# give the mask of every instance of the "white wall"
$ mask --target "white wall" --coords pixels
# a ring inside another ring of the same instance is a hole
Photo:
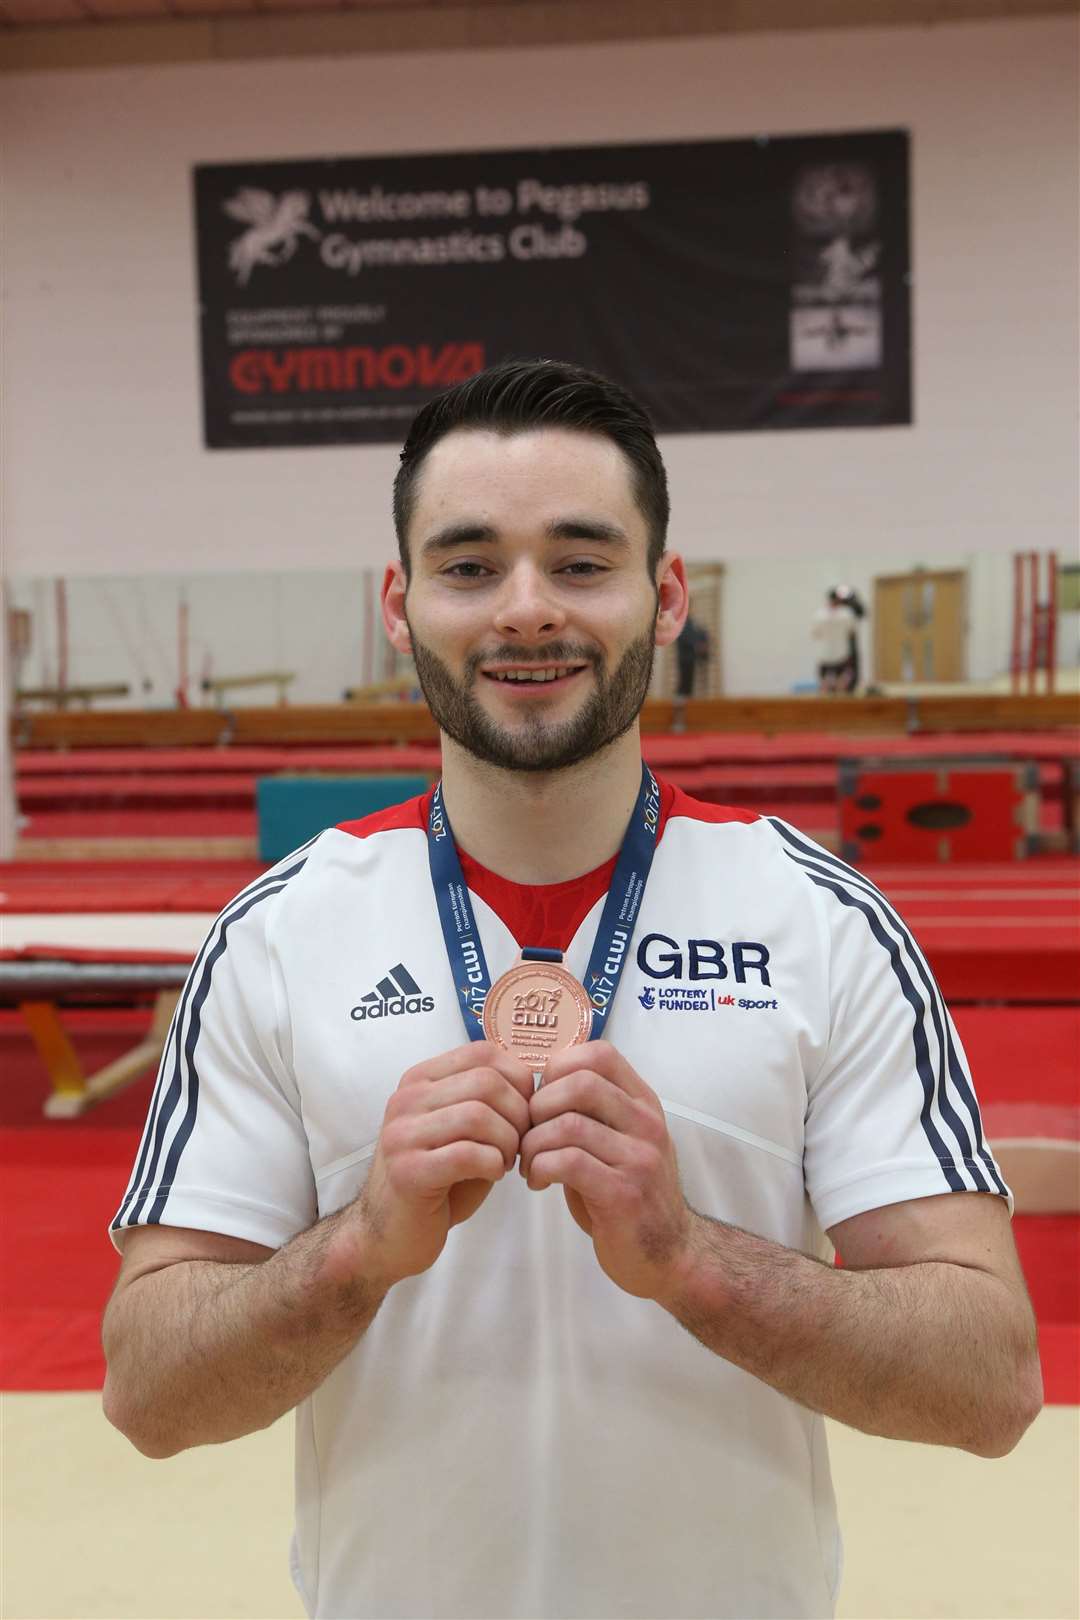
[[[725,694],[787,694],[799,683],[814,682],[821,649],[809,633],[814,614],[824,605],[825,592],[835,584],[854,586],[872,616],[876,576],[909,572],[927,560],[910,552],[891,556],[876,548],[859,554],[817,554],[782,558],[735,558],[725,568],[721,640]],[[1008,673],[1011,641],[1012,563],[1007,553],[959,555],[943,549],[932,560],[933,569],[966,571],[968,592],[967,679],[980,683]],[[866,618],[859,627],[863,681],[873,677],[872,617]]]
[[[907,428],[690,436],[664,440],[674,491],[673,541],[694,557],[856,554],[861,547],[918,558],[1076,545],[1077,21],[1069,17],[902,30],[746,36],[567,48],[277,61],[5,76],[0,121],[4,191],[3,500],[8,572],[23,576],[353,567],[381,562],[389,550],[388,491],[396,456],[392,447],[213,453],[202,450],[189,170],[202,161],[776,133],[905,126],[912,130],[916,425]]]
[[[378,616],[364,602],[374,603],[379,584],[377,569],[124,577],[93,576],[66,581],[69,634],[69,685],[129,682],[129,698],[106,700],[110,707],[169,707],[178,682],[178,607],[182,597],[188,605],[189,701],[196,706],[215,702],[199,688],[203,674],[222,677],[280,669],[296,672],[287,694],[291,703],[337,703],[347,688],[385,677],[386,640]],[[723,690],[728,694],[781,695],[814,678],[821,647],[810,638],[810,624],[830,584],[854,585],[872,613],[875,576],[909,571],[926,558],[865,550],[859,554],[814,553],[802,556],[733,558],[725,564],[719,641]],[[945,550],[933,559],[934,568],[965,570],[968,584],[967,678],[983,684],[1008,673],[1012,627],[1012,562],[1006,553],[951,554]],[[39,578],[12,581],[10,602],[32,613],[32,648],[19,674],[21,687],[52,686],[57,681],[55,582]],[[1057,666],[1074,669],[1080,665],[1077,614],[1059,617]],[[275,703],[276,689],[267,686],[231,689],[227,705]],[[864,680],[873,675],[872,620],[860,625]]]
[[[382,679],[385,637],[375,611],[379,579],[368,569],[370,611],[365,600],[364,570],[320,571],[114,577],[99,575],[65,579],[68,632],[68,686],[129,683],[129,698],[100,700],[111,707],[171,707],[180,681],[180,604],[186,607],[187,698],[193,706],[212,705],[216,699],[201,690],[203,677],[222,679],[278,670],[296,674],[286,692],[291,703],[338,703],[346,689]],[[38,577],[11,581],[10,603],[31,613],[31,648],[19,673],[19,687],[55,687],[58,667],[55,581]],[[278,688],[268,685],[230,690],[226,703],[274,704]],[[366,634],[373,640],[365,658]]]

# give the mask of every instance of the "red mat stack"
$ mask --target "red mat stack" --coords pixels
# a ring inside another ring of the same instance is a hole
[[[194,912],[210,917],[261,870],[254,860],[107,860],[110,840],[185,834],[255,840],[255,782],[269,773],[438,772],[437,748],[413,744],[389,747],[84,750],[74,753],[22,752],[17,764],[25,850],[70,836],[96,845],[97,859],[20,861],[0,867],[0,913],[55,917],[55,934],[38,924],[36,934],[62,948],[65,913]],[[1080,909],[1077,898],[1080,858],[1039,856],[993,863],[869,863],[864,869],[911,924],[955,1013],[993,1136],[995,1110],[1031,1105],[1080,1120]],[[104,1231],[126,1183],[149,1093],[150,1075],[79,1122],[42,1121],[48,1082],[15,1012],[0,1013],[0,1050],[6,1081],[0,1092],[0,1146],[5,1164],[0,1215],[5,1233],[4,1342],[0,1388],[93,1389],[103,1374],[97,1326],[117,1265]],[[883,738],[798,734],[776,737],[726,734],[647,737],[644,750],[651,765],[696,797],[756,807],[835,847],[838,841],[838,761],[857,752],[914,761],[929,752],[925,737]],[[1018,1216],[1016,1236],[1039,1317],[1048,1399],[1080,1403],[1080,1217]],[[1075,810],[1077,732],[933,737],[933,753],[1031,762],[1041,801],[1038,824],[1062,843]],[[138,1040],[149,1012],[111,1008],[70,1013],[64,1019],[86,1070],[99,1067]]]
[[[255,789],[259,777],[278,774],[439,773],[439,751],[435,742],[397,745],[122,749],[24,750],[17,757],[17,786],[25,841],[182,837],[255,839]],[[643,747],[650,766],[705,801],[751,806],[765,814],[779,814],[813,837],[836,840],[839,830],[837,799],[838,761],[861,752],[897,761],[935,754],[960,759],[990,755],[1007,762],[1035,764],[1039,781],[1041,831],[1065,835],[1071,825],[1074,802],[1069,767],[1080,759],[1080,736],[1074,732],[1000,733],[858,738],[842,733],[792,733],[768,737],[736,732],[645,736]]]

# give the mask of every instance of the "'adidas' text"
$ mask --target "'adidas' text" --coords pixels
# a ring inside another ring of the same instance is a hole
[[[381,1000],[366,1004],[362,1003],[352,1008],[350,1016],[354,1021],[363,1021],[390,1016],[400,1016],[407,1013],[431,1012],[434,1008],[434,998],[430,996],[398,996],[385,1001]]]
[[[361,1002],[352,1008],[350,1015],[354,1021],[364,1021],[433,1011],[435,1004],[433,996],[423,994],[421,988],[402,963],[398,963],[377,985],[375,990],[362,997]]]

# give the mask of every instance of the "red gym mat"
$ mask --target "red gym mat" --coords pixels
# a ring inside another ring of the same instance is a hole
[[[1035,1103],[1053,1108],[1070,1108],[1080,1114],[1080,1007],[993,1007],[960,1005],[951,1009],[972,1073],[981,1105],[990,1109],[1007,1104]]]
[[[68,771],[19,771],[18,798],[21,811],[32,818],[47,810],[74,806],[98,809],[118,805],[151,809],[162,802],[187,801],[210,805],[245,804],[254,800],[259,778],[277,774],[319,774],[309,764],[300,769],[294,760],[273,759],[260,769],[171,769],[107,769],[95,760],[90,770],[79,769],[86,763],[79,755]],[[757,805],[766,801],[835,804],[837,789],[836,762],[726,763],[685,763],[674,760],[668,768],[684,791],[730,803]],[[1058,760],[1038,766],[1040,789],[1047,799],[1061,800],[1062,774]],[[367,761],[357,764],[337,758],[322,765],[322,775],[387,769]],[[438,755],[410,750],[420,755],[413,770],[437,772]],[[396,774],[408,769],[406,762],[395,757],[392,768]]]
[[[0,1090],[0,1228],[3,1234],[2,1306],[5,1329],[0,1353],[0,1390],[98,1389],[105,1374],[99,1338],[101,1313],[116,1275],[117,1259],[104,1231],[123,1193],[135,1155],[150,1091],[151,1075],[98,1108],[83,1121],[42,1123],[40,1111],[47,1081],[15,1013],[0,1013],[0,1055],[6,1082]],[[1076,1099],[1076,1053],[1080,1045],[1080,1007],[1017,1012],[999,1009],[959,1009],[957,1020],[984,1102],[1036,1097],[1045,1102]],[[1080,1217],[1028,1216],[1014,1220],[1015,1236],[1038,1317],[1047,1401],[1058,1404],[1080,1404]],[[147,1023],[146,1013],[95,1010],[66,1014],[65,1020],[87,1069],[100,1066],[136,1042]]]
[[[247,772],[259,775],[299,771],[330,771],[341,773],[369,771],[414,774],[428,768],[433,760],[438,769],[439,749],[437,742],[428,744],[271,747],[136,748],[122,749],[100,748],[75,750],[19,750],[15,758],[18,779],[90,773],[105,774],[136,772],[141,776],[159,773],[189,776],[196,773],[211,775]]]
[[[49,816],[124,810],[130,819],[96,831],[98,836],[153,836],[157,829],[132,816],[169,803],[188,813],[253,807],[255,779],[272,774],[327,770],[332,773],[439,770],[439,744],[251,748],[80,748],[76,750],[21,750],[15,758],[19,804],[31,820],[24,837],[86,836],[87,828]],[[642,745],[650,766],[671,775],[684,789],[714,802],[757,805],[767,811],[784,804],[835,804],[837,759],[854,756],[892,758],[924,757],[928,752],[967,758],[988,753],[1019,761],[1039,761],[1042,797],[1062,812],[1065,761],[1080,757],[1080,731],[892,736],[839,734],[780,734],[775,737],[727,732],[647,735]],[[187,831],[198,834],[203,824],[193,820]],[[1050,825],[1061,826],[1061,812]],[[797,819],[811,830],[814,822]]]
[[[157,807],[128,808],[119,806],[92,810],[61,808],[36,809],[21,819],[19,837],[26,844],[45,839],[68,839],[72,840],[154,838],[242,838],[255,840],[257,836],[257,818],[254,800],[244,805],[190,805],[177,803],[174,794],[168,802]]]
[[[885,894],[913,930],[949,1002],[1069,1002],[1080,999],[1080,860],[1070,858],[991,865],[868,866],[864,872]]]
[[[215,915],[239,892],[267,868],[259,861],[111,861],[0,863],[0,913],[203,912]]]
[[[213,794],[203,795],[201,791],[189,796],[185,788],[169,788],[159,802],[101,801],[72,808],[65,798],[60,805],[32,806],[23,816],[19,837],[30,848],[36,840],[64,838],[69,840],[171,838],[256,838],[258,830],[254,786],[249,801],[222,802]],[[709,778],[716,773],[686,771],[674,778],[687,792],[707,803],[733,803],[764,816],[778,816],[813,838],[826,844],[839,838],[839,819],[835,796],[806,798],[797,784],[787,783],[774,792],[753,784],[738,793],[731,793],[731,782],[716,784]],[[1063,832],[1063,805],[1061,799],[1045,798],[1038,807],[1039,831],[1045,835]],[[189,797],[199,797],[199,803],[188,803]]]
[[[100,1346],[100,1321],[119,1263],[105,1232],[122,1196],[138,1145],[139,1130],[56,1124],[0,1131],[0,1157],[4,1165],[0,1212],[5,1233],[2,1300],[5,1330],[0,1347],[0,1390],[97,1389],[104,1380],[104,1361]],[[1013,1220],[1017,1244],[1039,1320],[1046,1400],[1054,1404],[1080,1404],[1080,1217],[1030,1216]]]
[[[949,1001],[1067,1002],[1080,998],[1080,860],[1072,858],[959,868],[944,865],[869,867],[865,874],[883,890],[913,930]],[[256,862],[20,862],[0,864],[0,913],[117,912],[203,912],[214,915],[265,868]]]
[[[720,732],[645,735],[642,750],[655,770],[694,764],[820,762],[860,755],[891,757],[994,754],[1019,759],[1053,761],[1080,757],[1080,728],[1063,728],[1047,732],[918,733],[900,737],[847,732],[835,733],[792,732],[775,734]],[[438,760],[438,743],[308,746],[169,748],[20,749],[15,756],[18,777],[93,772],[181,773],[251,771],[261,775],[283,770],[362,770],[415,772]]]

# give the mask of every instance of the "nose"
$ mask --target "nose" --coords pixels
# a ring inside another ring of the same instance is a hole
[[[495,628],[505,637],[529,642],[561,632],[567,617],[559,604],[552,584],[542,570],[529,561],[523,559],[510,570],[500,590],[495,606]]]

